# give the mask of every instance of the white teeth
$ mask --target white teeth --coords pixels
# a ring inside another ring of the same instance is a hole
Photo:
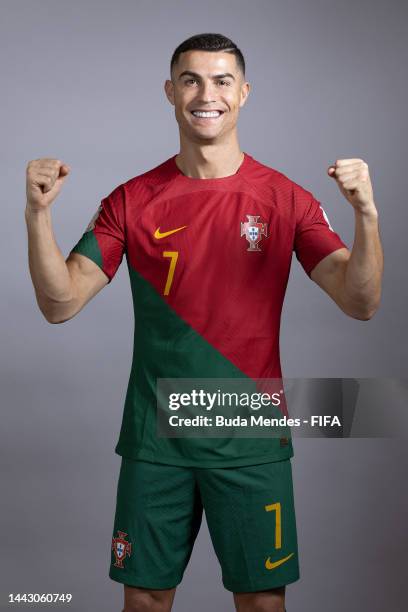
[[[201,117],[216,117],[220,116],[221,113],[218,111],[211,111],[207,112],[197,111],[192,111],[192,113],[194,116]]]

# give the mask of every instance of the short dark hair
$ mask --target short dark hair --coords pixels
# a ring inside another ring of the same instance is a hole
[[[245,61],[242,53],[235,43],[230,39],[221,34],[213,33],[203,33],[192,36],[181,43],[175,50],[172,56],[170,64],[170,75],[174,66],[177,62],[181,53],[193,50],[214,51],[221,51],[230,53],[235,55],[237,64],[245,77]]]

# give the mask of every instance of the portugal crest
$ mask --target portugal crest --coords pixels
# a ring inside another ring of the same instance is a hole
[[[258,222],[259,216],[255,216],[246,214],[248,221],[244,222],[241,222],[241,232],[240,236],[245,236],[249,244],[247,251],[262,251],[259,247],[259,243],[262,239],[262,235],[267,237],[267,223]]]
[[[123,562],[127,556],[131,556],[131,543],[126,540],[127,533],[118,530],[118,535],[116,538],[112,538],[112,549],[116,560],[114,566],[119,568],[123,568]]]

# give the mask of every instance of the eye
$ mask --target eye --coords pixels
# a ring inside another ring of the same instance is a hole
[[[225,80],[221,80],[218,82],[226,84],[228,87],[230,84],[230,82]]]
[[[185,84],[187,84],[193,82],[197,82],[197,80],[193,78],[192,78],[185,80]]]

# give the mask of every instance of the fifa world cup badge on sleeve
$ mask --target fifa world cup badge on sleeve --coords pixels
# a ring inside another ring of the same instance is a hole
[[[247,251],[262,251],[259,247],[259,243],[261,240],[263,235],[267,238],[267,223],[258,222],[259,216],[255,216],[247,214],[248,221],[244,222],[241,222],[241,232],[240,236],[245,236],[249,244]]]
[[[127,533],[118,530],[118,535],[116,538],[112,538],[112,549],[116,560],[113,566],[120,568],[124,568],[123,563],[126,557],[131,555],[132,544],[126,540]]]
[[[94,229],[96,221],[103,207],[101,203],[97,210],[90,221],[85,231],[86,232],[88,232]]]

